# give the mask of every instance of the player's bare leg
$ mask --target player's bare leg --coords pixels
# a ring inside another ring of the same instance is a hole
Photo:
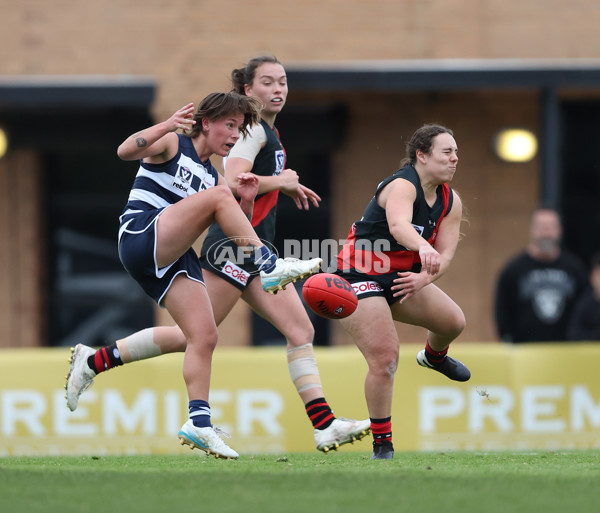
[[[327,453],[330,449],[336,450],[339,446],[359,440],[368,435],[370,428],[369,419],[359,420],[336,418],[325,398],[313,347],[314,328],[294,287],[279,291],[276,296],[268,296],[263,293],[256,280],[253,280],[241,296],[258,314],[269,322],[281,332],[287,340],[288,364],[290,375],[303,402],[308,415],[313,425],[315,442],[317,449]]]

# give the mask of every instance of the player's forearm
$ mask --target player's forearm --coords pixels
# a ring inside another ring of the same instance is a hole
[[[277,179],[279,177],[269,177],[256,175],[258,179],[258,188],[257,195],[264,194],[279,189],[279,183]],[[229,186],[234,196],[239,197],[237,189],[237,183],[234,181],[228,181]]]
[[[391,234],[397,242],[408,250],[417,252],[424,246],[429,246],[429,243],[424,238],[420,236],[411,223],[405,222],[397,222],[390,226],[390,232]]]
[[[270,192],[274,190],[279,190],[281,185],[281,180],[279,176],[258,176],[259,182],[258,194],[264,194]]]
[[[167,127],[166,123],[163,122],[131,135],[118,147],[117,153],[120,159],[125,160],[136,160],[148,156],[149,150],[153,144],[170,132]]]

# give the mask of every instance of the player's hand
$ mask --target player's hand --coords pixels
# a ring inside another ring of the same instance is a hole
[[[423,270],[428,274],[433,276],[439,272],[441,263],[441,256],[431,245],[427,244],[419,247],[419,254]]]
[[[310,210],[309,200],[314,206],[318,207],[321,199],[315,192],[310,189],[300,184],[299,185],[294,193],[285,193],[293,199],[295,203],[297,208],[301,210]]]
[[[297,190],[299,185],[299,179],[298,175],[296,171],[288,168],[281,171],[282,172],[278,175],[279,181],[279,190],[285,194],[293,197],[297,194]]]
[[[293,199],[298,209],[303,210],[309,210],[310,207],[309,202],[318,208],[321,198],[316,193],[307,187],[299,183],[299,178],[297,172],[291,169],[285,169],[280,173],[279,177],[281,181],[279,188],[280,191]]]
[[[236,177],[237,187],[237,194],[241,200],[248,203],[253,202],[258,192],[259,185],[259,181],[257,176],[251,173],[241,173]]]
[[[194,103],[189,103],[176,111],[166,122],[168,131],[173,132],[179,129],[186,131],[190,130],[197,122],[193,119],[194,115]]]
[[[402,303],[415,294],[425,286],[431,282],[430,276],[424,272],[419,273],[407,272],[398,272],[398,278],[393,280],[394,284],[391,288],[394,297],[403,296],[399,303]]]
[[[312,190],[305,186],[299,183],[299,189],[303,194],[304,201],[299,205],[297,201],[296,204],[300,210],[302,205],[306,211],[309,209],[309,201],[314,206],[318,208],[319,206],[319,202],[322,201],[319,195]]]

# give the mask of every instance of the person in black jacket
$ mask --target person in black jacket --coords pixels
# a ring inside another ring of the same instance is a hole
[[[567,325],[575,303],[585,290],[587,283],[585,268],[578,258],[561,248],[562,227],[558,212],[548,208],[539,208],[534,211],[531,219],[530,240],[524,251],[509,261],[499,276],[495,299],[495,315],[498,333],[501,340],[508,343],[563,341],[567,340]]]

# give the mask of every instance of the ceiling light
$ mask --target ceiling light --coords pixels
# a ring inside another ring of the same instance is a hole
[[[4,129],[0,128],[0,158],[4,157],[7,151],[8,147],[8,141],[6,133]]]
[[[537,153],[538,143],[536,136],[530,131],[525,129],[504,129],[499,132],[495,138],[493,143],[495,151],[499,158],[508,162],[526,162],[532,160]]]

